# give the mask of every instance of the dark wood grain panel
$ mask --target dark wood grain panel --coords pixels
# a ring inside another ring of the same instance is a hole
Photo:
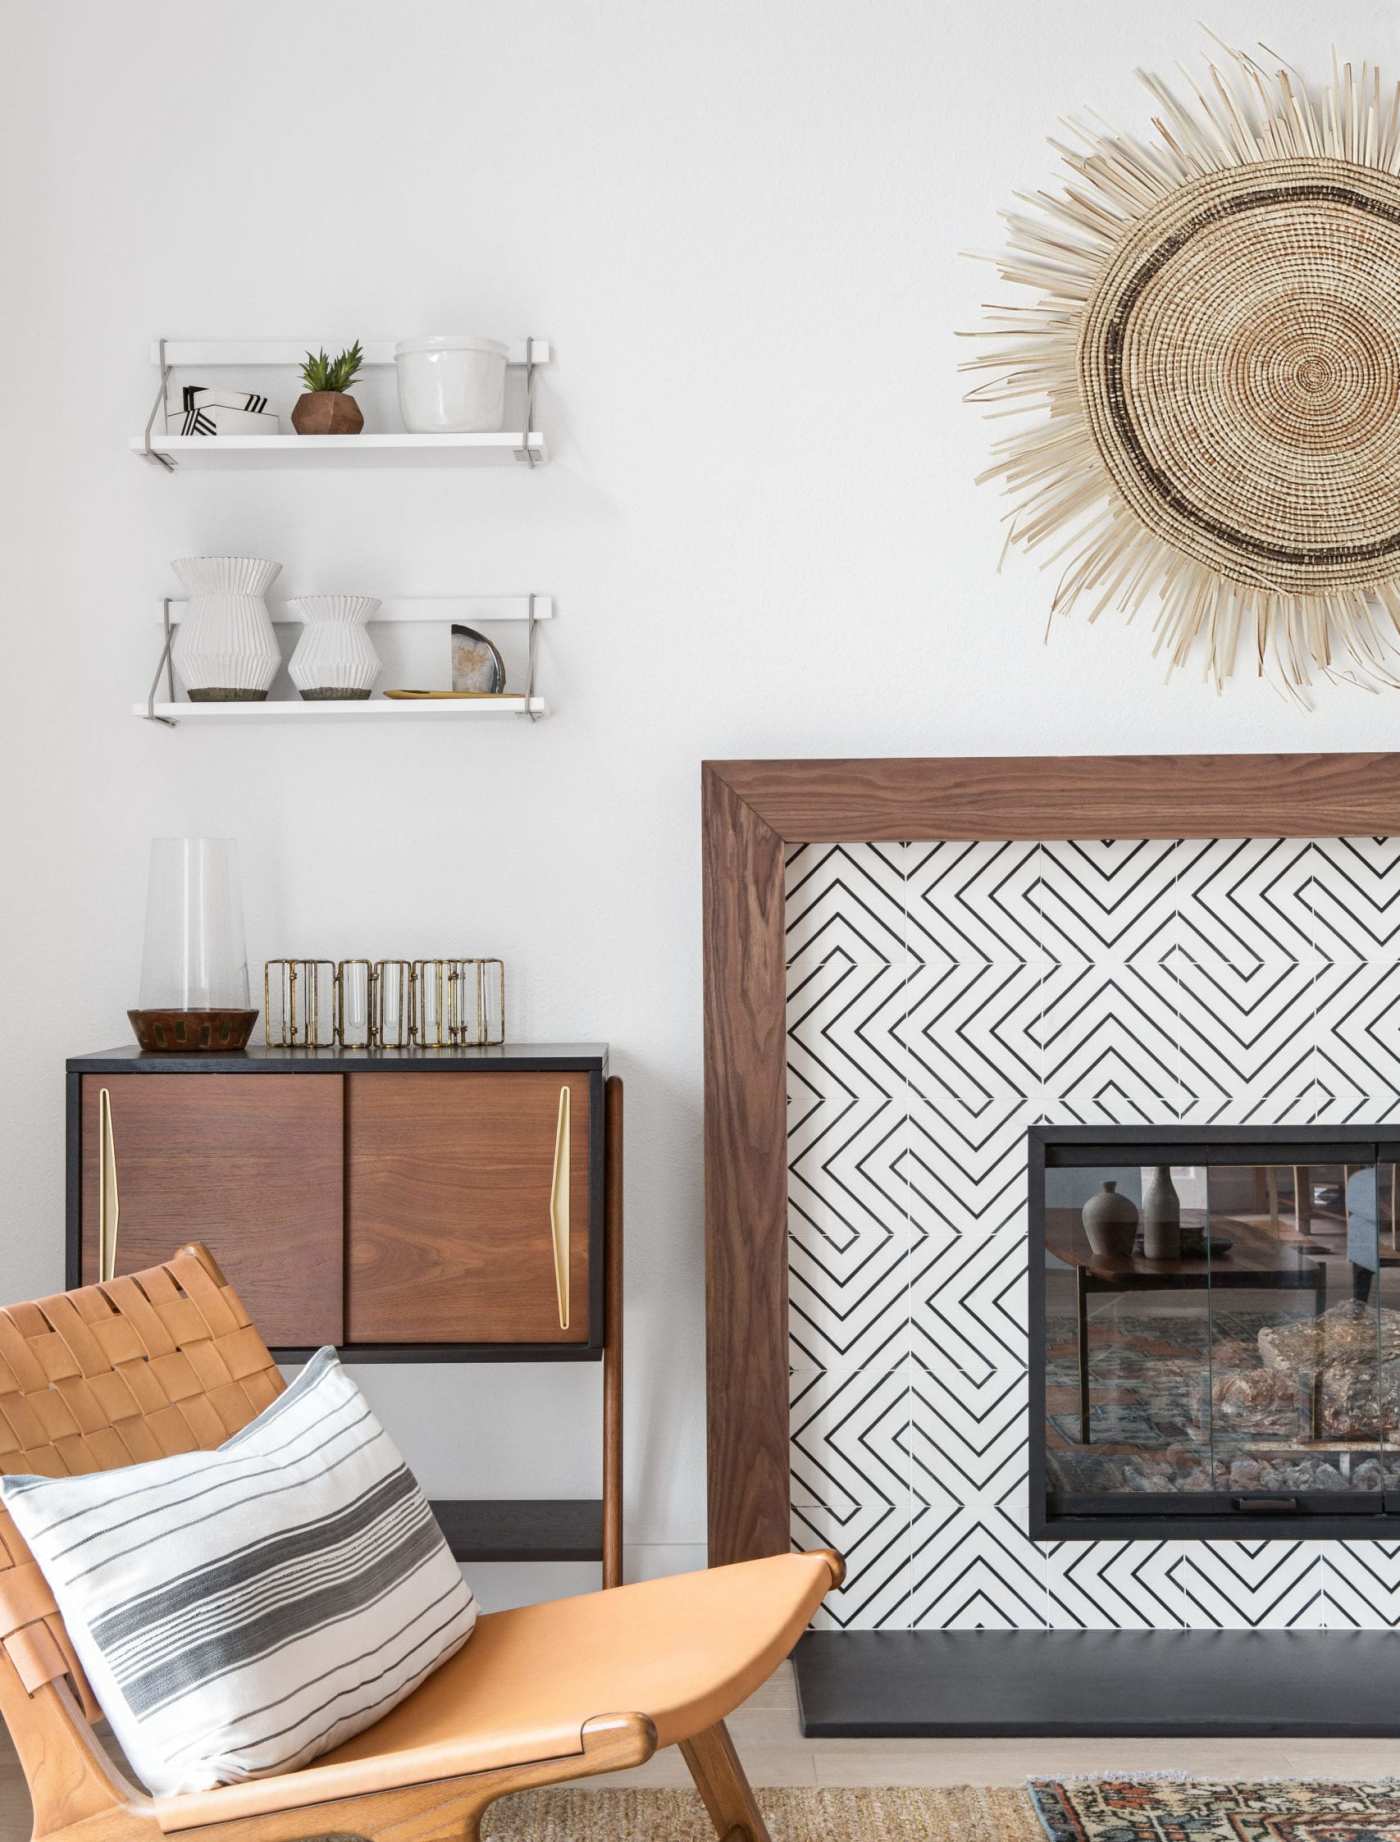
[[[705,1058],[705,1155],[709,1512],[709,1559],[713,1565],[785,1550],[789,1547],[785,1057],[784,868],[782,840],[717,773],[703,778]]]
[[[590,1085],[587,1074],[395,1072],[347,1076],[347,1336],[352,1343],[585,1343],[589,1341]],[[570,1089],[570,1324],[559,1325],[549,1206],[560,1090]]]
[[[786,842],[936,840],[1378,835],[1400,832],[1400,754],[1131,755],[1071,757],[994,757],[728,761],[705,765]]]
[[[237,1075],[125,1074],[81,1077],[82,1280],[89,1284],[97,1278],[98,1095],[104,1086],[110,1094],[120,1207],[116,1270],[123,1273],[158,1264],[189,1240],[202,1241],[225,1269],[269,1346],[339,1343],[342,1337],[343,1207],[343,1080],[337,1075],[248,1079]]]

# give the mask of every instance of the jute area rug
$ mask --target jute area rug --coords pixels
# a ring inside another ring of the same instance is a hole
[[[1007,1842],[1047,1842],[1026,1789],[974,1787],[915,1789],[797,1787],[757,1790],[756,1795],[774,1842]],[[482,1824],[485,1842],[716,1842],[715,1830],[693,1790],[637,1789],[533,1791],[494,1805]]]
[[[1362,1785],[1305,1780],[1248,1783],[1140,1778],[1033,1782],[1023,1787],[765,1789],[756,1793],[775,1842],[1400,1842],[1400,1779]],[[716,1842],[697,1795],[679,1789],[538,1791],[503,1800],[489,1812],[483,1827],[487,1842]]]

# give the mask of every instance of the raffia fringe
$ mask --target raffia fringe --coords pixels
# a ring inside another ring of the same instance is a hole
[[[1137,73],[1156,103],[1156,143],[1070,119],[1074,142],[1051,139],[1073,176],[1060,193],[1017,194],[1021,208],[1004,212],[1008,246],[991,260],[1005,281],[1037,291],[1034,304],[987,305],[988,321],[975,336],[988,347],[960,369],[988,374],[967,395],[992,418],[1042,412],[1034,424],[999,440],[981,481],[998,481],[1011,501],[1007,542],[1060,570],[1050,616],[1086,607],[1091,621],[1113,608],[1131,619],[1152,602],[1153,651],[1172,671],[1197,658],[1218,690],[1242,660],[1301,700],[1317,676],[1374,689],[1399,685],[1400,577],[1303,596],[1238,583],[1182,552],[1138,520],[1103,465],[1082,396],[1077,352],[1086,313],[1120,243],[1142,219],[1192,180],[1259,162],[1323,157],[1400,175],[1400,83],[1383,98],[1378,68],[1334,65],[1332,81],[1316,104],[1298,75],[1282,65],[1270,75],[1251,56],[1222,45],[1224,69],[1212,62],[1202,85],[1183,72],[1191,97],[1184,103],[1153,74]]]

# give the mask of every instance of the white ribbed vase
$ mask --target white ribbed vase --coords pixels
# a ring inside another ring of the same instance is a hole
[[[289,602],[289,606],[301,615],[306,624],[289,663],[289,674],[304,700],[368,699],[382,664],[364,627],[381,604],[377,598],[343,593],[302,596]]]
[[[172,649],[173,663],[191,701],[259,701],[265,699],[280,666],[280,653],[264,595],[283,566],[278,562],[252,558],[203,557],[179,559],[171,565],[191,597],[180,621]]]

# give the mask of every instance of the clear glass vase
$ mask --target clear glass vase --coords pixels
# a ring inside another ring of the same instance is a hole
[[[236,840],[183,836],[152,841],[139,1005],[128,1013],[141,1048],[153,1052],[219,1052],[245,1049],[259,1012],[251,1006]]]

